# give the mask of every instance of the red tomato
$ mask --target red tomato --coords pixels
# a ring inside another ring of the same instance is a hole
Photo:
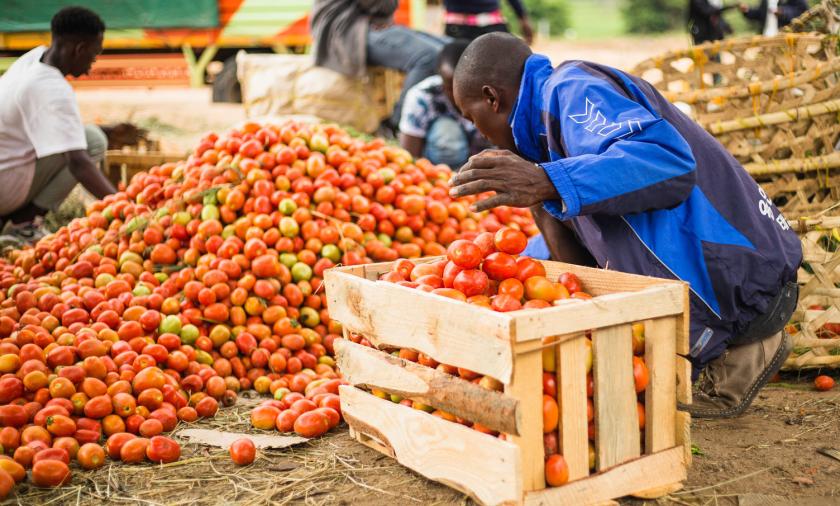
[[[633,360],[633,371],[635,387],[635,392],[640,393],[644,391],[649,381],[649,372],[643,359],[634,355]]]
[[[180,457],[181,450],[179,444],[168,437],[156,435],[150,439],[146,449],[146,456],[150,461],[158,463],[168,463],[177,461]]]
[[[453,282],[453,288],[461,292],[468,297],[481,294],[486,291],[488,284],[488,276],[482,271],[475,269],[469,269],[461,272],[456,276]]]
[[[547,485],[555,487],[563,485],[568,482],[568,467],[563,456],[558,454],[556,454],[548,457],[545,463],[545,477]]]
[[[517,273],[517,267],[516,260],[512,255],[501,252],[494,252],[485,258],[482,268],[485,273],[493,280],[501,281],[510,278],[515,277]]]
[[[566,287],[570,294],[572,294],[583,290],[582,285],[578,277],[572,273],[566,272],[560,275],[559,282]]]
[[[526,257],[519,257],[517,260],[517,273],[516,278],[520,281],[524,283],[528,278],[536,276],[541,276],[545,277],[546,273],[544,266],[539,262],[533,259]]]
[[[233,462],[238,465],[246,465],[250,464],[255,460],[256,448],[253,442],[247,438],[242,438],[233,442],[230,447],[229,450],[230,455]]]
[[[483,258],[481,250],[476,244],[467,240],[461,239],[453,242],[447,250],[447,256],[455,264],[463,269],[473,269],[479,266]]]
[[[329,419],[324,413],[317,410],[308,411],[300,415],[294,423],[294,431],[300,436],[309,438],[321,436],[329,430]]]
[[[521,231],[506,227],[498,230],[494,237],[494,244],[499,251],[513,255],[518,255],[527,247],[527,236]]]
[[[834,379],[832,377],[825,375],[820,375],[815,378],[815,388],[820,391],[826,391],[830,390],[834,387],[835,383]]]
[[[501,294],[492,298],[491,303],[491,308],[496,311],[501,312],[506,312],[515,311],[521,309],[522,305],[519,300],[508,294]]]

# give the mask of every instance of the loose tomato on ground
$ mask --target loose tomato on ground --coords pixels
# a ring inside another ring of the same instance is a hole
[[[229,451],[232,461],[239,466],[252,464],[256,454],[256,448],[252,440],[247,438],[240,438],[232,443],[229,449]]]

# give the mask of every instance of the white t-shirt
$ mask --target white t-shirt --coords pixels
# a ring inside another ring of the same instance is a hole
[[[71,86],[57,68],[43,63],[40,60],[46,50],[46,46],[40,46],[21,56],[0,78],[0,186],[4,198],[0,199],[0,216],[17,209],[25,200],[35,168],[36,159],[63,152],[86,149],[87,145],[78,105]]]

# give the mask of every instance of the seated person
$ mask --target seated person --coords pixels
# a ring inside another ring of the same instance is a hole
[[[104,23],[93,11],[79,7],[67,7],[58,12],[51,20],[52,42],[49,47],[39,46],[20,57],[0,79],[0,186],[3,196],[0,200],[0,219],[4,223],[3,234],[27,242],[36,241],[45,234],[40,225],[43,215],[61,204],[76,184],[80,183],[98,199],[116,191],[98,167],[107,147],[107,140],[103,132],[96,126],[83,126],[73,91],[65,76],[70,75],[77,77],[88,73],[97,56],[102,50]]]
[[[310,25],[313,42],[313,53],[316,65],[333,70],[349,77],[361,77],[365,75],[367,65],[396,69],[406,74],[399,101],[395,105],[391,117],[383,122],[380,134],[390,135],[397,125],[401,116],[402,104],[408,89],[434,73],[435,58],[444,44],[444,40],[429,34],[394,24],[394,14],[398,6],[398,0],[315,0],[310,17]]]
[[[409,90],[406,97],[399,126],[400,133],[399,137],[400,145],[415,157],[424,157],[436,164],[446,164],[456,170],[466,162],[469,156],[490,145],[477,132],[474,125],[462,117],[454,106],[452,86],[454,70],[461,55],[469,44],[468,40],[456,40],[444,46],[437,59],[437,74],[429,77],[419,83]]]

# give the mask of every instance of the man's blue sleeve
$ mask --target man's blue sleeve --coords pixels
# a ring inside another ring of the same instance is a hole
[[[578,68],[572,68],[548,82],[547,99],[553,122],[549,129],[550,145],[562,144],[566,158],[553,154],[556,161],[541,164],[556,188],[562,200],[544,202],[545,209],[555,217],[562,220],[589,214],[621,215],[674,207],[687,198],[695,184],[695,160],[687,142],[671,124],[613,87],[608,81],[591,75]]]
[[[521,255],[540,260],[550,260],[550,252],[542,234],[537,234],[529,239],[526,247]]]

